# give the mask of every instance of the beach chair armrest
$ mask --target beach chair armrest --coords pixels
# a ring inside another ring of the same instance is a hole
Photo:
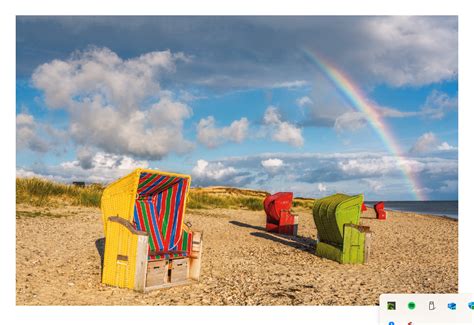
[[[120,217],[109,217],[107,223],[107,231],[105,243],[104,258],[104,266],[102,276],[102,282],[106,284],[134,289],[139,291],[143,291],[145,287],[146,270],[148,253],[148,233],[136,230],[130,222]]]
[[[345,224],[344,227],[348,227],[353,228],[357,230],[362,233],[371,233],[370,228],[371,227],[358,225],[352,224]]]
[[[117,216],[113,217],[109,217],[108,219],[108,222],[117,223],[124,227],[132,234],[142,236],[148,236],[148,233],[146,232],[137,230],[130,222],[124,219]]]

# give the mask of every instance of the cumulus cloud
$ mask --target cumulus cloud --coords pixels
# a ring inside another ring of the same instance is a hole
[[[17,150],[28,149],[32,151],[42,153],[47,152],[50,148],[50,144],[40,136],[39,132],[41,126],[39,126],[32,115],[25,113],[21,113],[16,116],[16,140]]]
[[[158,80],[161,74],[174,71],[176,61],[189,59],[181,53],[173,53],[169,51],[151,52],[125,60],[107,48],[90,48],[85,51],[74,53],[69,59],[52,61],[39,66],[32,75],[33,85],[44,92],[45,103],[51,109],[64,109],[69,113],[70,119],[69,132],[74,141],[82,146],[95,147],[106,152],[121,155],[129,155],[149,159],[160,159],[172,152],[179,153],[187,152],[192,148],[192,144],[184,138],[182,132],[184,121],[192,115],[192,109],[184,103],[174,101],[166,91],[162,91]]]
[[[287,143],[293,146],[297,147],[301,147],[304,143],[304,139],[302,135],[302,130],[293,124],[282,120],[277,108],[273,106],[269,106],[266,110],[264,114],[263,121],[267,128],[273,140],[280,142]]]
[[[362,128],[367,125],[367,120],[365,114],[361,112],[349,111],[337,117],[334,123],[334,128],[339,132],[350,131],[354,131]]]
[[[410,153],[415,154],[425,153],[429,152],[438,151],[454,151],[458,149],[451,145],[446,142],[441,142],[436,135],[432,132],[427,132],[420,136],[414,144],[410,150]]]
[[[437,149],[441,151],[452,151],[457,149],[457,148],[451,145],[450,146],[447,142],[443,142],[437,146]]]
[[[445,93],[437,90],[433,90],[428,96],[425,101],[422,107],[422,114],[427,117],[433,119],[441,119],[449,112],[457,109],[458,105],[458,100],[457,96],[452,97]]]
[[[231,157],[219,160],[198,162],[193,173],[193,181],[195,185],[205,186],[212,185],[229,185],[236,184],[242,187],[260,189],[272,192],[277,191],[284,187],[294,192],[297,196],[316,197],[338,192],[351,193],[363,193],[367,199],[413,199],[413,185],[408,181],[403,171],[407,170],[413,175],[422,180],[423,187],[416,189],[426,194],[430,191],[438,198],[455,195],[457,191],[443,192],[439,191],[448,180],[457,180],[457,157],[437,157],[415,156],[402,158],[382,152],[352,152],[350,153],[269,153],[250,156]],[[280,168],[274,172],[273,168]]]
[[[239,120],[234,121],[228,126],[220,128],[215,126],[215,120],[213,116],[209,116],[200,120],[197,126],[197,137],[198,141],[210,148],[214,148],[222,144],[227,141],[239,143],[243,141],[247,136],[248,129],[249,125],[247,118],[242,118]]]
[[[387,175],[399,173],[402,168],[416,173],[423,171],[424,165],[417,160],[405,158],[404,159],[394,156],[381,156],[383,157],[378,157],[346,159],[339,160],[337,164],[338,169],[347,177],[358,177],[382,175]]]
[[[327,190],[327,186],[322,183],[318,183],[318,191],[321,192],[326,192]]]
[[[446,51],[447,48],[454,49],[458,48],[457,31],[457,19],[446,18],[405,16],[390,16],[388,17],[373,17],[362,22],[363,28],[367,34],[368,42],[376,46],[369,46],[366,51],[360,51],[359,54],[365,54],[366,62],[361,64],[376,78],[394,86],[415,85],[417,86],[457,78],[457,51]],[[371,59],[366,60],[369,54]]]
[[[84,162],[79,160],[66,161],[56,165],[34,165],[28,168],[20,167],[17,168],[17,177],[37,177],[44,178],[60,182],[69,183],[73,181],[85,181],[91,183],[108,183],[131,172],[134,169],[139,167],[144,168],[148,168],[148,161],[136,160],[131,157],[111,154],[100,152],[96,152],[88,161],[87,169],[83,167]]]
[[[304,97],[301,97],[296,100],[296,104],[300,107],[302,107],[313,104],[313,102],[311,98],[307,96],[302,96]]]
[[[244,185],[248,183],[248,173],[237,169],[231,166],[225,166],[221,161],[213,162],[209,162],[205,160],[201,159],[196,162],[196,165],[192,168],[193,183],[198,186],[213,186],[220,185],[233,186],[237,186]]]
[[[106,17],[66,17],[44,18],[18,17],[18,36],[25,41],[18,44],[18,71],[29,75],[32,64],[49,60],[51,45],[57,51],[73,48],[77,40],[78,25],[84,31],[81,35],[86,43],[93,43],[93,35],[100,33],[107,39],[112,48],[127,48],[133,43],[132,53],[137,53],[142,48],[149,48],[151,38],[162,48],[177,49],[193,54],[201,59],[193,61],[193,65],[186,65],[177,71],[176,80],[184,80],[219,89],[258,87],[266,88],[274,84],[282,84],[305,80],[311,82],[315,74],[304,54],[294,49],[318,50],[361,83],[388,84],[394,86],[424,85],[455,78],[457,74],[458,42],[458,17],[426,16],[357,16],[325,17],[321,16],[293,17],[197,17]],[[49,42],[39,42],[47,33]],[[34,58],[30,55],[32,47],[37,50]],[[62,33],[53,32],[58,25]],[[138,38],[134,35],[147,35],[151,36]],[[159,35],[150,31],[160,31]]]
[[[274,173],[281,169],[282,168],[284,164],[283,160],[275,158],[268,158],[270,159],[263,160],[261,161],[261,165],[268,171]]]
[[[369,179],[364,179],[363,181],[368,184],[370,188],[373,192],[378,193],[383,187],[383,182],[379,180]]]

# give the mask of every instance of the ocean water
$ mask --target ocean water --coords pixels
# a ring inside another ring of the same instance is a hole
[[[420,214],[425,214],[442,216],[446,216],[454,219],[458,219],[458,201],[385,201],[385,209],[390,210],[412,212]],[[367,206],[373,207],[373,204],[378,203],[371,201],[366,202]]]

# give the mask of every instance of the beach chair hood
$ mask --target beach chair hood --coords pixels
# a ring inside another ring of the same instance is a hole
[[[290,211],[291,207],[292,207],[293,193],[289,192],[280,192],[266,197],[264,201],[264,209],[269,220],[277,224],[280,220],[282,211]]]
[[[133,224],[136,230],[148,233],[149,237],[150,259],[160,258],[169,253],[186,251],[186,246],[190,245],[191,237],[189,231],[183,231],[183,217],[191,179],[190,175],[177,174],[145,169],[136,169],[134,172],[109,185],[104,191],[101,204],[104,227],[104,231],[106,235],[107,218],[113,216],[121,217]]]

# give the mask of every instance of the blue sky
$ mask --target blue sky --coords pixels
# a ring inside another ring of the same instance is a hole
[[[79,180],[106,183],[126,174],[136,167],[147,167],[192,174],[194,186],[221,185],[263,189],[271,192],[292,191],[298,196],[319,197],[337,192],[364,193],[367,200],[458,199],[458,52],[457,17],[320,17],[17,17],[17,175],[44,177],[64,182]],[[358,86],[386,124],[391,128],[403,152],[402,158],[389,150],[363,114],[357,111],[305,55],[307,51],[325,56]],[[420,181],[416,186],[405,177],[402,164]]]

